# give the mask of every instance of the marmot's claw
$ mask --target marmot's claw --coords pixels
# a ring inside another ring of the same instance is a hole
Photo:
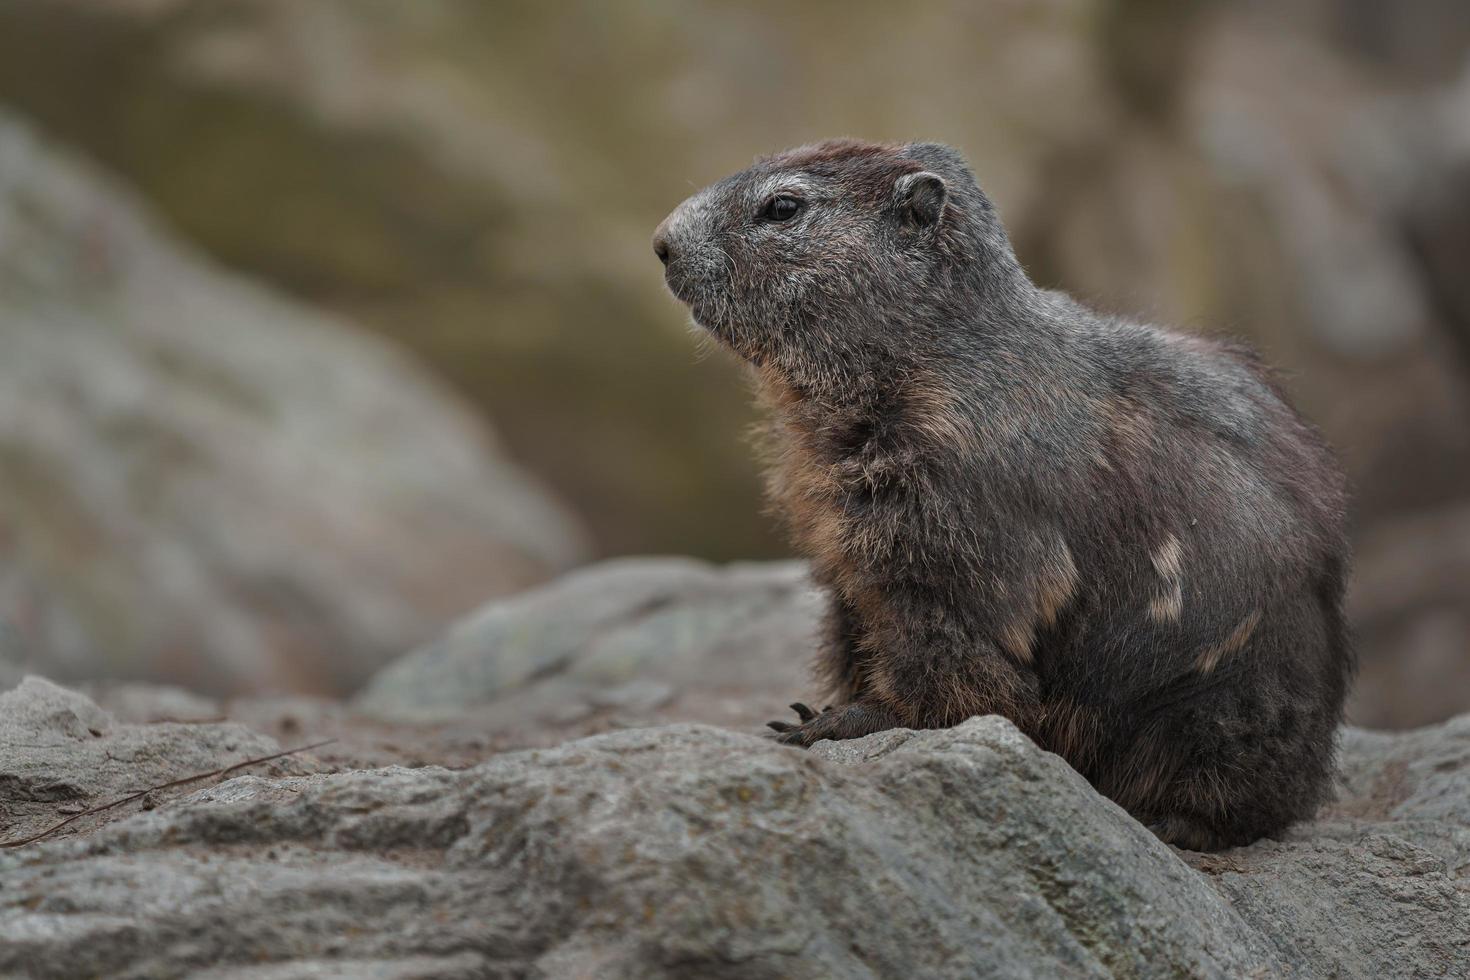
[[[806,748],[827,735],[815,729],[809,724],[833,711],[833,706],[824,707],[820,714],[801,701],[789,705],[801,721],[797,724],[781,721],[768,722],[766,726],[776,733],[775,739],[778,743]]]

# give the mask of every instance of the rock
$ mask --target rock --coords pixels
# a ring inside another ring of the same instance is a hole
[[[238,724],[120,724],[86,697],[37,677],[28,677],[15,689],[0,695],[0,839],[13,840],[33,834],[62,816],[116,799],[145,788],[280,751],[277,743]],[[306,773],[311,768],[295,757],[269,763],[268,773]]]
[[[1274,943],[1284,960],[1311,965],[1310,976],[1449,977],[1470,975],[1470,715],[1440,725],[1396,736],[1347,729],[1344,738],[1342,798],[1311,824],[1293,830],[1281,842],[1267,841],[1197,861],[1215,886],[1243,918]]]
[[[580,570],[524,595],[494,602],[450,627],[442,636],[380,671],[355,701],[357,709],[388,719],[429,719],[472,708],[492,712],[500,726],[514,728],[542,722],[578,722],[600,711],[613,711],[629,723],[695,720],[753,727],[786,710],[786,704],[810,690],[807,674],[822,604],[800,563],[740,564],[718,567],[687,559],[616,559]]]
[[[39,976],[177,977],[209,967],[211,977],[380,976],[716,977],[1461,976],[1470,966],[1470,910],[1463,874],[1470,855],[1470,718],[1401,737],[1348,732],[1344,798],[1317,823],[1224,855],[1186,855],[1166,847],[1002,718],[983,717],[942,732],[891,732],[803,751],[701,725],[615,732],[548,749],[503,755],[464,771],[395,768],[300,776],[241,776],[78,838],[0,854],[0,970]]]
[[[1316,821],[1275,840],[1211,856],[1171,850],[1002,718],[986,717],[943,731],[894,731],[805,751],[698,724],[614,732],[546,749],[502,754],[469,769],[418,768],[287,775],[256,771],[179,797],[85,835],[0,853],[0,975],[71,976],[265,978],[309,976],[780,977],[906,976],[1367,977],[1463,976],[1470,967],[1470,717],[1402,736],[1346,732],[1342,799]],[[44,733],[60,702],[78,719],[96,710],[44,682],[30,681],[5,706],[20,727]]]
[[[417,367],[380,341],[226,273],[168,238],[124,190],[50,146],[9,115],[0,114],[0,445],[0,599],[0,647],[18,648],[27,668],[60,678],[153,677],[216,692],[268,689],[342,691],[355,686],[383,661],[425,639],[436,625],[492,595],[515,591],[575,562],[584,554],[578,525],[535,482],[500,456],[483,428]]]
[[[688,726],[611,734],[540,752],[507,755],[466,772],[397,769],[281,780],[237,779],[80,841],[1,859],[6,879],[0,970],[29,966],[37,976],[75,976],[108,967],[123,976],[173,977],[197,966],[339,955],[378,962],[474,953],[480,974],[602,977],[940,975],[984,969],[1012,977],[1166,971],[1241,975],[1278,964],[1201,877],[1054,758],[1035,749],[1006,722],[991,717],[948,732],[910,736],[864,763],[840,763],[716,729]],[[350,922],[373,924],[349,943],[336,938]],[[125,900],[155,895],[140,913],[122,913]]]

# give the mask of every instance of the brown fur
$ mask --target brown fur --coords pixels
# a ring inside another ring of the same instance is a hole
[[[1257,609],[1248,614],[1226,638],[1205,648],[1199,655],[1196,668],[1201,674],[1209,674],[1222,659],[1238,652],[1245,647],[1261,618],[1261,611]]]

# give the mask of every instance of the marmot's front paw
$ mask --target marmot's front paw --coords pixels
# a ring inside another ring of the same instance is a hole
[[[827,706],[819,714],[801,702],[790,705],[800,719],[799,725],[781,721],[768,722],[768,727],[774,731],[776,740],[782,744],[809,747],[819,741],[856,738],[895,726],[896,722],[884,711],[856,702],[837,707]]]
[[[789,706],[798,716],[801,723],[795,724],[783,721],[769,721],[767,726],[776,733],[776,740],[784,744],[790,744],[807,747],[817,740],[804,738],[803,731],[809,723],[821,716],[808,706],[798,701]],[[824,713],[831,711],[831,706],[824,708]]]

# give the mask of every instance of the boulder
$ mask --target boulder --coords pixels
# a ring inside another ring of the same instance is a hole
[[[1346,732],[1342,800],[1281,839],[1209,856],[1171,850],[1001,717],[983,717],[944,731],[893,731],[805,752],[745,734],[688,724],[612,732],[545,749],[505,753],[462,771],[431,767],[288,774],[257,772],[158,801],[155,807],[73,838],[0,851],[0,974],[42,978],[102,974],[121,977],[710,977],[1395,977],[1464,976],[1470,969],[1470,717],[1401,736]],[[15,731],[48,732],[62,691],[30,680],[4,702]],[[95,709],[73,694],[66,709],[79,725],[95,724]]]
[[[585,568],[525,594],[490,603],[378,673],[356,699],[355,707],[372,716],[396,720],[431,719],[453,712],[480,711],[501,730],[549,725],[647,724],[680,719],[752,727],[786,712],[786,704],[812,690],[808,672],[823,602],[800,562],[750,563],[719,567],[686,558],[615,559]]]
[[[67,680],[106,677],[162,678],[215,692],[268,689],[343,691],[486,596],[516,591],[580,560],[585,548],[579,525],[528,476],[503,458],[486,428],[412,362],[374,337],[221,270],[166,235],[124,189],[46,142],[12,116],[0,113],[0,506],[0,661]]]

